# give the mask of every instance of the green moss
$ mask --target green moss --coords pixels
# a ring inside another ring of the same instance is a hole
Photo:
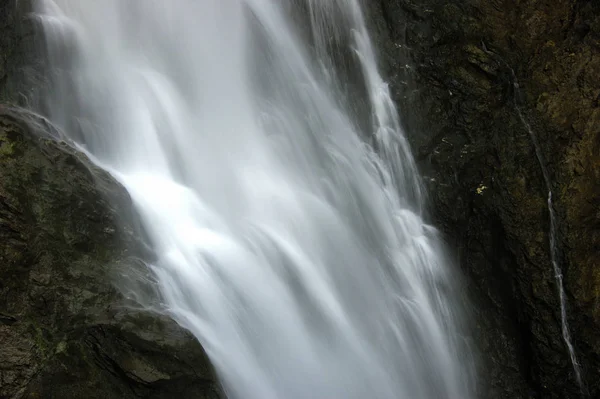
[[[55,353],[57,354],[64,353],[68,349],[68,345],[66,341],[62,341],[56,346]]]
[[[14,154],[14,144],[8,141],[3,139],[2,135],[0,133],[0,157],[6,157],[10,156]]]
[[[38,353],[44,360],[53,354],[52,347],[53,349],[53,345],[48,338],[48,332],[35,321],[33,321],[29,323],[30,325],[30,329],[34,343]]]

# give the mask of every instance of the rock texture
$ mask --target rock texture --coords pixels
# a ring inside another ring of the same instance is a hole
[[[42,80],[43,62],[37,56],[36,46],[41,45],[40,40],[35,40],[38,34],[31,13],[32,0],[0,0],[0,103],[10,103],[22,105],[27,105],[28,99],[34,90],[41,85]]]
[[[169,398],[181,396],[188,398],[220,398],[220,392],[211,367],[200,345],[172,322],[155,316],[130,310],[112,283],[115,270],[140,270],[136,260],[143,253],[135,238],[133,226],[124,222],[123,211],[131,207],[126,191],[105,173],[92,166],[86,158],[55,138],[36,136],[23,118],[0,108],[0,343],[0,398]]]
[[[561,333],[559,302],[555,277],[550,260],[547,190],[527,124],[538,139],[551,182],[558,217],[560,261],[568,300],[568,320],[586,385],[583,396],[600,397],[600,257],[600,105],[600,3],[590,0],[383,0],[369,4],[370,16],[400,110],[431,193],[432,212],[438,226],[445,231],[461,265],[468,275],[475,309],[475,321],[482,359],[481,398],[576,398],[581,396]]]

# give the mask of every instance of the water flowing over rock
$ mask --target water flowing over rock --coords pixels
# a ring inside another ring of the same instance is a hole
[[[256,0],[156,0],[84,2],[77,0],[39,0],[36,15],[43,27],[49,60],[50,89],[45,97],[48,116],[128,189],[158,259],[149,266],[157,281],[163,311],[196,336],[206,350],[229,397],[242,398],[471,398],[475,386],[474,368],[463,309],[460,279],[447,259],[438,232],[424,221],[422,185],[387,87],[380,76],[359,0],[281,2]]]
[[[133,226],[124,224],[123,211],[132,205],[125,190],[108,175],[94,166],[82,155],[74,151],[64,142],[45,135],[48,126],[34,117],[0,109],[0,343],[0,398],[168,398],[180,395],[198,398],[219,398],[219,390],[202,349],[195,340],[168,319],[137,312],[125,307],[126,303],[113,286],[113,274],[118,270],[132,272],[139,269],[137,258],[143,253],[133,234]]]
[[[386,0],[362,2],[375,47],[370,49],[365,32],[352,16],[358,3],[338,0],[287,1],[285,26],[266,23],[273,16],[249,7],[241,19],[246,20],[253,51],[205,73],[213,77],[233,69],[243,57],[292,63],[298,58],[279,56],[272,43],[286,40],[285,33],[310,43],[299,58],[322,61],[319,69],[309,61],[303,76],[316,76],[317,88],[336,89],[336,106],[349,121],[360,140],[334,135],[325,151],[312,137],[307,143],[322,152],[362,140],[373,145],[368,159],[384,160],[373,172],[389,183],[419,229],[421,216],[430,211],[467,278],[466,291],[475,307],[474,333],[479,363],[464,359],[480,372],[474,397],[489,399],[600,397],[600,265],[600,147],[599,142],[600,4],[593,0]],[[168,318],[125,309],[123,296],[113,287],[127,269],[132,283],[149,278],[151,286],[118,285],[142,302],[155,298],[155,285],[139,257],[164,267],[139,241],[139,226],[124,188],[77,151],[48,134],[58,132],[40,118],[2,108],[0,122],[0,397],[111,398],[156,397],[214,398],[221,395],[201,346]],[[35,101],[56,81],[45,79],[47,62],[38,52],[47,42],[42,31],[34,29],[30,0],[0,0],[0,101],[50,112],[48,107]],[[149,68],[131,68],[150,84],[140,101],[151,109],[149,120],[172,132],[188,129],[166,123],[197,100],[212,103],[212,121],[228,117],[232,131],[252,124],[235,105],[249,98],[228,95],[239,83],[206,78],[202,97],[195,98],[191,77],[210,60],[228,56],[207,45],[195,68],[181,68],[171,75],[182,97],[164,113],[167,96],[153,96],[153,90],[171,88],[157,77],[184,58],[194,59],[196,52],[179,53],[174,45],[168,58],[151,51],[136,59],[159,67],[159,75]],[[98,12],[90,22],[102,35],[120,37],[123,26],[142,35],[124,43],[124,54],[135,60],[140,45],[167,50],[174,30],[180,32],[177,45],[192,49],[210,33],[227,42],[230,53],[242,26],[219,30],[219,15],[195,17],[193,5],[187,8],[189,20],[204,23],[205,35],[185,34],[185,25],[173,27],[163,21],[177,19],[170,6],[185,3],[146,0],[152,7],[142,11],[132,0],[126,16],[135,11],[140,18],[122,19],[100,17],[114,1],[96,2]],[[113,87],[133,82],[119,79],[120,65],[110,63],[110,48],[102,47],[109,52],[99,59],[102,72],[80,77],[99,79],[83,90],[62,86],[71,96],[67,107],[77,111],[65,118],[53,113],[59,126],[108,167],[109,149],[85,139],[85,132],[103,126],[84,104],[93,95],[106,111],[116,112],[110,133],[128,131],[119,112],[132,97],[111,97]],[[322,113],[330,97],[311,109],[304,101],[315,96],[311,85],[297,85],[292,94],[275,90],[286,77],[256,61],[252,90],[260,89],[261,107],[293,104],[303,110],[305,126],[328,125]],[[87,56],[76,49],[98,51],[98,43],[85,24],[62,24],[61,54],[54,60],[65,71],[81,71]],[[564,278],[566,321],[585,385],[581,393],[561,328],[561,305],[549,241],[548,189],[552,191],[556,222],[556,255]],[[387,152],[385,138],[402,139],[400,124],[404,127],[425,184],[413,179],[413,164],[396,175],[386,173],[386,167],[410,154],[406,141],[400,140],[401,156]],[[178,168],[181,146],[172,145],[166,152],[178,184],[203,175]],[[372,210],[353,225],[354,230],[373,229],[376,211],[368,205],[379,193],[374,185],[358,206]],[[465,398],[455,390],[442,391],[433,372],[431,391],[419,386],[419,377],[411,388],[427,398]],[[252,247],[291,248],[272,234],[255,235]],[[294,397],[319,378],[296,372],[293,393],[279,397]],[[287,113],[264,113],[261,126],[285,128]],[[273,190],[302,201],[297,192],[285,191],[298,176],[282,178]],[[295,251],[289,250],[278,261],[287,265],[285,276],[294,281]],[[355,283],[350,291],[357,313],[369,308]],[[270,340],[254,352],[272,356],[265,348],[287,348],[287,343]],[[356,191],[351,190],[356,170],[346,173],[348,209]],[[238,154],[251,154],[257,143],[252,140],[237,143]],[[317,317],[303,319],[308,327],[322,326],[322,311],[313,303]],[[368,245],[379,250],[388,245],[370,231]],[[320,349],[334,350],[343,333],[335,333]],[[155,189],[151,195],[158,198],[175,187],[140,184]],[[230,211],[240,191],[236,192],[216,207]],[[282,143],[281,158],[294,159],[294,146]],[[377,54],[384,72],[381,80],[367,49]],[[316,235],[325,247],[338,239],[335,233]],[[233,361],[216,366],[234,374],[242,365]],[[95,4],[90,0],[52,2],[57,6]],[[317,156],[305,160],[306,167],[327,167]],[[310,297],[305,284],[293,284],[295,295]],[[540,142],[541,166],[527,126]],[[423,372],[415,366],[403,376],[408,381]],[[155,243],[158,232],[146,228],[145,240]],[[234,0],[206,1],[198,4],[234,5]],[[375,377],[381,369],[365,361],[363,365]],[[137,208],[148,194],[132,192]],[[228,349],[207,345],[214,358]],[[287,376],[292,364],[280,364],[276,371]],[[113,167],[110,171],[127,186],[127,177]],[[197,152],[208,160],[228,153]],[[390,385],[377,388],[362,397],[375,397]],[[263,174],[252,173],[252,181],[267,183]],[[401,124],[388,95],[388,88],[399,109]],[[440,243],[432,229],[425,227],[428,239]],[[363,359],[381,356],[372,346]],[[392,397],[417,397],[398,389]],[[163,313],[168,310],[155,301],[148,304]],[[164,12],[158,17],[150,10],[162,4]],[[343,149],[334,160],[342,165],[345,161]],[[261,40],[275,32],[277,37],[267,44]],[[76,18],[57,18],[54,22],[74,22]],[[298,212],[309,223],[310,212]],[[198,149],[188,141],[185,150]],[[405,183],[411,190],[397,190]],[[158,166],[148,161],[148,170]]]

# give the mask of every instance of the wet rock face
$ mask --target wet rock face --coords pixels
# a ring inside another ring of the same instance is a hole
[[[121,211],[132,207],[127,194],[110,176],[92,166],[88,160],[65,144],[52,138],[36,135],[21,116],[0,109],[0,343],[0,398],[169,398],[179,396],[194,398],[219,398],[220,394],[211,367],[200,345],[172,322],[153,315],[131,311],[113,285],[115,271],[140,270],[137,260],[143,254],[133,229]]]
[[[41,39],[36,31],[34,21],[31,14],[33,0],[0,0],[0,103],[9,103],[23,105],[27,105],[28,99],[36,88],[42,84],[43,61],[37,56],[38,51],[36,46],[41,45]]]
[[[475,311],[475,325],[483,366],[481,398],[541,397],[546,398],[580,397],[561,332],[558,293],[549,255],[547,191],[529,132],[517,112],[517,107],[538,138],[550,177],[558,217],[560,261],[567,293],[569,324],[590,397],[600,397],[600,306],[600,212],[600,110],[599,105],[600,83],[600,3],[595,1],[437,0],[384,0],[368,5],[376,37],[405,125],[430,191],[434,220],[446,233],[459,262],[469,278]]]

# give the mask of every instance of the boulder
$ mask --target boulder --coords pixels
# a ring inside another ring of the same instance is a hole
[[[145,268],[141,259],[151,256],[137,238],[134,215],[128,194],[111,176],[92,165],[88,159],[65,142],[40,132],[50,131],[44,121],[0,108],[0,343],[0,398],[170,398],[180,396],[188,398],[218,398],[222,395],[211,366],[200,344],[172,321],[161,316],[137,310],[123,296],[114,283],[128,275],[144,273]]]

